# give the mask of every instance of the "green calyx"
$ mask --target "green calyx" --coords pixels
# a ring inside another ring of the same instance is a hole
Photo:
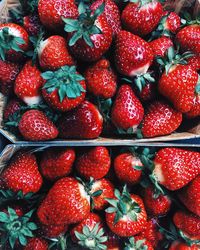
[[[133,221],[137,221],[138,214],[141,212],[141,209],[137,202],[136,202],[131,198],[130,194],[127,189],[127,188],[126,184],[123,188],[122,193],[120,193],[120,191],[116,189],[114,193],[116,198],[117,199],[110,199],[108,198],[106,199],[111,206],[106,209],[105,211],[108,213],[115,213],[114,223],[117,223],[123,216],[127,216]]]
[[[200,94],[200,76],[198,76],[198,81],[196,86],[195,89],[196,94]]]
[[[96,26],[95,22],[98,17],[103,13],[105,7],[104,3],[97,8],[94,12],[94,13],[82,2],[81,1],[78,8],[79,12],[79,16],[76,20],[68,18],[63,18],[63,20],[65,24],[64,30],[69,33],[73,33],[73,35],[69,41],[69,46],[73,46],[79,39],[83,39],[86,43],[88,46],[93,47],[94,45],[91,36],[95,34],[101,34],[101,30]]]
[[[35,210],[33,210],[26,214],[22,216],[21,217],[16,214],[15,210],[9,207],[8,208],[8,213],[2,212],[0,212],[0,224],[1,230],[3,233],[3,239],[1,240],[1,244],[3,245],[8,241],[12,249],[14,249],[14,247],[17,240],[24,247],[27,243],[27,237],[32,237],[34,236],[32,231],[36,230],[37,228],[36,224],[32,222],[30,222],[31,217],[34,211]]]
[[[46,82],[43,88],[47,90],[48,93],[50,93],[57,89],[60,101],[61,103],[65,97],[72,99],[74,99],[80,96],[82,92],[85,92],[85,90],[80,83],[80,81],[84,80],[83,76],[77,73],[76,68],[75,66],[64,66],[54,72],[50,71],[46,71],[40,75],[46,80]]]
[[[149,82],[155,82],[155,79],[152,77],[150,72],[148,72],[142,75],[137,76],[134,80],[135,83],[140,92],[141,92],[143,88],[146,84],[147,80]]]
[[[104,233],[104,229],[99,227],[99,223],[98,223],[92,228],[94,229],[90,229],[88,226],[84,226],[82,232],[82,233],[75,231],[75,234],[78,240],[78,244],[89,249],[96,250],[102,250],[107,249],[106,245],[104,244],[107,240],[107,236],[104,235],[105,231]]]
[[[12,50],[16,51],[17,52],[23,52],[23,50],[18,46],[25,44],[25,42],[21,37],[17,37],[11,34],[10,35],[9,29],[10,28],[6,27],[0,30],[0,58],[3,60],[7,59],[5,57],[7,51]]]
[[[151,41],[154,39],[158,38],[162,36],[170,37],[174,34],[171,31],[165,28],[165,24],[170,13],[168,13],[168,14],[162,17],[156,29],[152,32],[151,36],[152,37],[148,40]]]
[[[138,250],[147,250],[148,248],[148,246],[144,244],[145,242],[145,240],[138,240],[136,241],[134,237],[130,237],[132,238],[129,238],[129,242],[127,243],[125,243],[125,247],[124,250],[133,250],[131,249]]]
[[[193,25],[197,24],[198,26],[200,23],[200,14],[198,14],[195,18],[191,16],[188,12],[185,11],[183,14],[183,19],[181,20],[183,25],[184,26]]]

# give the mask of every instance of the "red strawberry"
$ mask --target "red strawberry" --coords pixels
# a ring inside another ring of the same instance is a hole
[[[112,183],[107,179],[106,178],[102,178],[102,179],[94,181],[92,184],[90,193],[92,197],[94,208],[94,209],[99,210],[103,210],[108,204],[109,203],[105,200],[108,198],[110,199],[114,198],[114,187]],[[100,190],[101,192],[101,194],[96,196],[93,196],[93,194]]]
[[[39,0],[38,5],[38,11],[40,19],[42,23],[46,28],[56,30],[62,28],[64,21],[63,23],[62,17],[69,18],[77,18],[78,14],[78,9],[76,5],[74,0],[49,0],[47,3],[46,0]]]
[[[200,191],[199,193],[200,187],[200,175],[194,179],[185,187],[178,192],[178,196],[181,201],[190,211],[199,216],[200,216]]]
[[[185,113],[185,116],[190,119],[192,118],[199,117],[200,115],[200,94],[196,94],[193,100],[193,103],[191,108],[189,112]]]
[[[60,150],[50,149],[46,151],[45,151],[40,162],[40,169],[43,176],[48,179],[52,181],[54,181],[62,177],[69,175],[72,169],[73,164],[75,159],[75,152],[73,149],[67,148],[66,149]]]
[[[67,48],[67,44],[66,40],[62,37],[57,35],[54,35],[45,40],[40,42],[38,50],[39,61],[40,65],[43,70],[54,70],[58,69],[63,66],[67,65],[70,66],[74,64],[74,61]]]
[[[114,123],[116,127],[121,128],[126,130],[132,128],[134,132],[135,131],[142,120],[143,119],[144,111],[142,104],[140,102],[129,85],[123,84],[119,89],[114,103],[112,108],[111,115],[112,122]]]
[[[144,36],[148,34],[153,31],[158,24],[163,14],[163,9],[161,4],[156,0],[144,2],[145,1],[138,0],[140,1],[134,2],[130,1],[125,8],[122,13],[121,19],[122,21],[123,26],[128,30],[133,33],[140,36]]]
[[[161,194],[157,194],[156,190],[151,186],[148,187],[144,189],[144,194],[143,199],[145,207],[148,213],[152,216],[162,216],[166,215],[169,211],[171,207],[172,202],[169,196]]]
[[[148,241],[148,240],[141,238],[143,237],[137,236],[135,237],[133,237],[129,238],[129,242],[124,244],[126,245],[124,246],[127,246],[123,249],[128,250],[130,249],[139,250],[143,249],[148,250],[154,250],[153,246],[152,246],[151,242]]]
[[[129,194],[125,186],[121,195],[117,189],[115,192],[116,199],[107,199],[111,206],[105,210],[106,212],[106,222],[111,231],[116,234],[122,237],[128,237],[133,236],[141,232],[146,222],[147,217],[144,205],[142,199],[138,196],[134,194]]]
[[[169,37],[163,36],[161,37],[156,39],[150,42],[149,44],[153,51],[154,55],[154,57],[159,56],[164,56],[167,50],[172,46],[173,46],[173,42],[172,41]]]
[[[46,71],[46,72],[42,74],[42,76],[46,81],[43,87],[42,92],[43,96],[47,103],[55,109],[64,112],[68,111],[76,107],[84,100],[85,96],[85,91],[86,87],[85,82],[83,76],[78,73],[75,66],[69,66],[65,65],[60,68],[56,71],[54,72],[50,71]],[[55,83],[56,80],[56,85]]]
[[[153,52],[149,44],[144,40],[138,36],[126,31],[120,31],[116,37],[115,52],[115,63],[117,68],[120,73],[125,75],[128,76],[135,76],[145,74],[152,63],[153,59]]]
[[[121,29],[121,26],[120,13],[119,9],[115,2],[116,1],[110,0],[104,0],[106,1],[101,0],[97,0],[93,2],[90,8],[91,8],[92,11],[95,11],[104,1],[105,5],[105,8],[104,13],[106,17],[106,19],[109,25],[111,26],[114,37]]]
[[[33,66],[31,61],[28,61],[24,66],[18,75],[15,81],[15,83],[14,90],[16,95],[27,104],[30,105],[37,104],[39,103],[41,99],[41,95],[40,90],[44,83],[44,79],[42,78],[40,70],[34,65]]]
[[[147,102],[153,100],[156,96],[157,85],[153,82],[146,82],[141,91],[137,91],[140,93],[138,93],[139,97],[143,102]]]
[[[65,233],[68,229],[68,225],[45,225],[41,224],[40,227],[40,234],[43,236],[50,238],[56,238],[60,236],[60,235]]]
[[[116,76],[113,71],[110,67],[110,63],[107,59],[102,59],[97,62],[97,63],[90,67],[89,67],[85,73],[86,83],[88,91],[94,95],[95,96],[101,97],[106,99],[114,96],[117,87]]]
[[[19,99],[15,98],[16,99],[11,99],[7,104],[4,110],[3,117],[4,115],[4,120],[8,120],[9,118],[10,117],[14,115],[15,113],[19,111],[22,105],[22,104]]]
[[[163,17],[164,17],[161,22],[161,23],[165,30],[170,31],[172,33],[176,33],[179,28],[180,28],[181,24],[181,19],[178,15],[178,14],[174,12],[170,12],[166,11],[163,13]]]
[[[26,140],[37,141],[48,140],[56,138],[58,134],[58,131],[54,124],[48,119],[44,113],[38,110],[29,110],[24,113],[19,123],[18,127],[21,134]]]
[[[131,153],[122,153],[117,156],[114,161],[114,167],[115,173],[118,178],[121,182],[126,183],[131,185],[135,184],[139,182],[142,174],[142,171],[143,165],[139,158]]]
[[[79,223],[89,215],[90,209],[89,197],[86,192],[83,185],[75,179],[71,177],[67,177],[61,179],[57,181],[49,191],[46,197],[42,202],[38,209],[37,214],[40,222],[46,225],[59,225],[75,223]]]
[[[4,95],[9,95],[13,94],[14,90],[14,83],[17,76],[20,71],[21,67],[20,65],[16,63],[12,63],[7,61],[4,61],[0,60],[0,92]]]
[[[121,246],[119,237],[115,234],[114,234],[110,231],[108,232],[106,232],[106,234],[108,238],[105,244],[107,246],[107,250],[120,250],[122,249]]]
[[[40,238],[33,237],[35,238],[31,238],[28,242],[27,245],[22,249],[24,250],[48,250],[48,244],[44,239]]]
[[[176,242],[173,242],[169,249],[170,250],[199,250],[199,246],[195,244],[194,244],[190,246],[185,243],[178,241],[174,241]]]
[[[190,25],[183,28],[177,33],[176,38],[177,43],[179,43],[182,50],[185,51],[192,51],[194,54],[199,55],[200,55],[200,42],[199,44],[200,38],[200,25],[194,24],[195,25]]]
[[[173,148],[164,148],[159,150],[156,154],[154,161],[155,167],[153,173],[154,177],[156,178],[159,183],[170,190],[176,190],[181,188],[188,184],[191,181],[198,175],[200,174],[200,153],[183,149],[175,148],[171,147]]]
[[[200,56],[192,55],[194,56],[191,56],[188,60],[188,65],[190,65],[190,67],[193,67],[191,68],[197,71],[199,71],[200,69]]]
[[[31,14],[23,17],[23,26],[26,30],[30,36],[37,36],[39,33],[41,29],[41,23],[38,15],[34,13]]]
[[[144,117],[141,130],[144,137],[153,137],[170,134],[177,129],[180,125],[182,121],[182,113],[177,111],[165,102],[163,101],[156,101],[152,103],[151,103],[147,110],[146,115],[145,113]]]
[[[4,182],[7,188],[10,189],[15,192],[22,190],[23,194],[26,194],[31,192],[35,193],[38,192],[42,185],[43,181],[38,169],[38,167],[35,156],[32,154],[27,152],[19,151],[21,152],[17,152],[15,156],[13,157],[11,162],[8,166],[2,173],[0,177]]]
[[[104,177],[108,172],[110,168],[111,162],[111,160],[108,149],[105,147],[98,146],[97,147],[93,147],[93,148],[88,150],[80,156],[77,158],[76,165],[76,169],[80,175],[82,175],[84,178],[89,180],[90,178],[91,177],[95,179],[100,179]]]
[[[84,101],[79,107],[63,116],[61,120],[60,120],[58,124],[59,124],[60,137],[63,138],[80,138],[91,139],[96,138],[100,135],[102,131],[103,119],[99,111],[96,106],[95,106],[91,103],[87,101]]]

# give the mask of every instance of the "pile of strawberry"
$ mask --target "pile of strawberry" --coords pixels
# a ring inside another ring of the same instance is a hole
[[[11,160],[3,170],[0,176],[0,229],[1,249],[45,250],[50,249],[63,250],[67,249],[116,250],[152,250],[156,249],[185,250],[200,250],[200,155],[198,151],[182,149],[173,147],[155,149],[151,148],[108,148],[100,146],[89,148],[83,148],[78,150],[73,148],[48,148],[42,151],[17,151]]]
[[[156,0],[136,0],[116,2],[112,0],[77,1],[73,0],[31,0],[22,2],[22,13],[11,11],[12,22],[0,24],[0,91],[9,99],[4,111],[4,128],[22,136],[26,140],[37,141],[54,139],[58,137],[64,139],[70,138],[91,139],[104,135],[129,134],[147,138],[170,134],[182,126],[184,120],[192,125],[199,121],[200,105],[198,78],[198,70],[200,70],[200,28],[198,15],[193,20],[190,16],[197,7],[193,1],[187,1],[179,15],[173,11],[185,2],[181,0],[172,1],[166,0],[164,4]]]

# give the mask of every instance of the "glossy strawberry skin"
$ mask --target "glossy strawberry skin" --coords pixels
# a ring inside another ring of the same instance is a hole
[[[28,241],[27,245],[22,249],[26,250],[48,250],[48,244],[44,239],[40,238],[30,238]]]
[[[144,102],[152,101],[156,96],[157,94],[157,85],[153,82],[147,82],[140,93],[138,90],[138,95],[141,101]]]
[[[148,3],[147,3],[140,7],[138,3],[129,3],[125,8],[122,13],[121,20],[122,18],[122,23],[126,29],[135,34],[140,36],[144,36],[148,34],[153,31],[158,24],[163,14],[163,12],[162,5],[157,1],[153,1]]]
[[[41,204],[38,209],[37,214],[39,219],[43,224],[48,225],[59,225],[77,223],[81,221],[87,217],[90,211],[89,197],[88,197],[86,192],[84,191],[84,187],[75,179],[71,177],[66,177],[57,181],[49,191],[46,197]]]
[[[177,65],[168,72],[168,74],[164,73],[163,74],[160,79],[159,82],[158,88],[160,93],[171,101],[176,109],[179,111],[184,113],[189,111],[192,107],[193,99],[195,95],[195,88],[198,80],[198,76],[197,72],[191,69],[190,66],[186,65]]]
[[[8,166],[3,172],[0,177],[3,181],[8,189],[10,189],[14,191],[15,192],[22,190],[23,194],[26,194],[30,192],[37,193],[41,187],[43,182],[42,177],[39,172],[38,167],[35,156],[34,155],[27,152],[19,151],[21,152],[17,152],[15,156],[13,157],[11,162]]]
[[[185,243],[177,241],[176,241],[170,246],[169,250],[199,250],[199,246],[195,244],[194,244],[191,246],[190,246]]]
[[[38,15],[34,13],[27,16],[24,16],[23,21],[23,26],[26,30],[30,36],[37,36],[39,34],[41,27],[41,23]]]
[[[190,119],[197,117],[199,117],[200,115],[200,95],[198,94],[196,94],[193,100],[193,103],[191,108],[189,112],[185,113],[185,116]]]
[[[54,124],[49,120],[43,112],[36,110],[29,110],[24,113],[19,123],[18,127],[21,134],[26,140],[37,141],[47,140],[54,139],[58,136],[58,131]]]
[[[173,46],[173,44],[172,40],[168,37],[163,36],[161,37],[156,39],[150,42],[149,44],[153,51],[154,55],[154,57],[158,56],[162,56],[162,57],[164,56],[166,51],[171,47]]]
[[[115,173],[118,178],[121,182],[126,183],[130,185],[133,185],[139,182],[140,179],[142,174],[142,170],[138,170],[134,169],[134,166],[140,166],[142,169],[143,165],[139,158],[135,156],[131,153],[122,153],[117,156],[114,161],[114,167]]]
[[[66,0],[68,1],[62,0],[51,0],[47,2],[44,0],[40,0],[38,3],[38,11],[40,19],[42,23],[46,28],[50,29],[55,30],[59,29],[63,27],[63,24],[62,17],[67,18],[72,18],[74,19],[78,17],[78,9],[76,5],[74,0]]]
[[[45,225],[41,224],[40,227],[40,232],[41,236],[42,236],[50,238],[56,238],[60,236],[62,234],[66,232],[67,232],[68,228],[68,225]]]
[[[10,117],[14,115],[14,113],[15,113],[20,110],[22,104],[20,100],[16,98],[15,99],[11,99],[7,104],[4,110],[3,117],[4,115],[4,120],[8,120],[9,118]]]
[[[142,74],[146,73],[153,60],[153,52],[151,48],[148,43],[138,36],[126,31],[120,31],[116,37],[115,48],[115,63],[118,71],[122,74],[128,76],[133,76]]]
[[[166,30],[171,31],[169,32],[175,33],[177,32],[181,25],[181,19],[178,15],[178,14],[172,11],[173,12],[169,12],[165,11],[163,14],[163,16],[168,15],[166,20],[163,24],[163,25],[165,29]]]
[[[104,177],[108,172],[110,168],[111,162],[111,160],[108,149],[105,147],[97,146],[84,153],[84,154],[77,158],[76,163],[76,169],[80,175],[82,175],[85,179],[89,180],[91,176],[95,179],[100,179]]]
[[[76,109],[70,112],[63,116],[61,120],[59,122],[59,127],[60,137],[63,138],[69,138],[92,139],[96,138],[101,134],[102,130],[103,123],[103,119],[101,115],[96,106],[95,106],[91,103],[87,101],[85,101],[76,108]]]
[[[111,119],[115,126],[119,128],[126,129],[133,128],[133,130],[135,130],[142,120],[144,114],[144,110],[142,105],[138,99],[129,85],[123,84],[119,89],[117,93],[116,98],[113,105],[111,113]]]
[[[40,43],[38,51],[39,51],[39,61],[40,65],[43,70],[54,70],[58,69],[63,66],[67,65],[70,66],[74,64],[74,61],[68,50],[66,41],[63,37],[56,35],[54,35],[45,40]]]
[[[198,175],[200,174],[200,153],[183,149],[175,148],[171,147],[173,148],[164,148],[159,150],[156,154],[154,161],[155,168],[153,172],[153,174],[159,183],[161,184],[170,190],[176,190],[181,188],[188,184],[191,181]]]
[[[67,148],[66,149],[60,150],[50,149],[46,151],[45,151],[40,162],[40,169],[43,176],[49,180],[54,181],[62,177],[69,175],[72,170],[72,168],[75,158],[75,152],[73,149]]]
[[[189,67],[193,67],[191,68],[197,71],[199,71],[200,69],[200,56],[194,55],[190,57],[187,62],[189,62],[187,64],[191,66]]]
[[[180,125],[182,121],[182,113],[177,111],[165,102],[163,101],[156,101],[152,103],[151,103],[147,110],[142,123],[142,127],[141,129],[142,133],[145,138],[158,136],[170,134],[177,129]]]

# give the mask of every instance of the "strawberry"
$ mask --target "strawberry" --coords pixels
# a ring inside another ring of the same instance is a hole
[[[150,104],[144,116],[144,117],[141,130],[144,137],[148,138],[149,137],[153,137],[170,134],[177,129],[180,125],[182,121],[182,113],[176,110],[164,101],[154,101],[154,102]]]
[[[165,18],[162,18],[161,23],[161,24],[164,28],[166,30],[169,32],[173,33],[177,33],[178,30],[181,26],[181,19],[178,15],[178,14],[172,11],[170,12],[166,11],[163,13],[163,17]]]
[[[79,223],[89,215],[90,209],[89,197],[86,192],[83,185],[75,179],[71,177],[66,177],[57,181],[49,191],[47,195],[40,205],[37,212],[38,217],[41,223],[48,225],[58,225]]]
[[[40,163],[40,169],[43,176],[49,180],[54,181],[62,177],[69,175],[72,170],[72,168],[75,158],[75,152],[74,150],[70,148],[65,148],[67,149],[60,150],[50,149],[44,152],[46,153],[42,156]]]
[[[164,56],[167,50],[172,46],[173,46],[173,42],[172,41],[169,37],[163,36],[161,37],[160,37],[150,42],[149,44],[153,51],[154,55],[154,57],[160,56]]]
[[[114,198],[114,187],[112,183],[107,179],[106,178],[102,178],[102,179],[94,181],[92,184],[91,188],[90,193],[91,194],[93,203],[94,209],[99,210],[103,210],[108,204],[109,203],[105,200],[108,198],[110,199]],[[98,193],[100,189],[101,194],[96,196],[97,195],[92,195],[95,194],[97,191]]]
[[[153,82],[147,82],[146,81],[145,86],[143,86],[141,91],[138,91],[138,95],[142,102],[147,102],[152,100],[156,97],[157,85]]]
[[[85,75],[86,83],[88,91],[94,95],[95,96],[107,99],[113,97],[116,91],[117,86],[116,77],[116,76],[110,66],[110,62],[109,61],[105,59],[101,59],[96,63],[92,66],[87,69],[85,73]]]
[[[149,44],[144,40],[138,36],[126,31],[121,31],[117,34],[116,38],[115,49],[115,63],[117,68],[119,72],[120,73],[127,76],[135,76],[145,74],[152,63],[153,59],[153,52]]]
[[[107,0],[105,1],[101,0],[97,0],[93,2],[90,8],[91,8],[92,11],[94,11],[104,2],[105,2],[105,6],[104,13],[107,21],[110,26],[111,26],[113,35],[114,36],[122,29],[121,27],[120,12],[118,7],[114,0]]]
[[[107,199],[107,200],[111,206],[105,210],[106,212],[106,222],[111,231],[116,234],[122,237],[128,237],[133,236],[141,232],[146,222],[147,217],[144,205],[142,199],[138,196],[134,194],[129,194],[125,185],[121,194],[118,190],[115,190],[115,198],[113,199]]]
[[[129,85],[123,84],[119,89],[111,111],[111,118],[116,127],[121,128],[127,130],[131,128],[134,132],[135,131],[142,120],[143,119],[144,111],[142,104],[140,102]]]
[[[40,29],[41,31],[41,26],[42,26],[38,15],[34,13],[32,13],[28,15],[23,17],[23,26],[26,30],[30,36],[35,36],[39,35]]]
[[[153,175],[158,182],[168,189],[173,191],[182,188],[195,178],[196,176],[200,174],[200,153],[183,149],[175,148],[165,148],[161,149],[157,152],[155,157],[154,162],[155,167],[153,171]]]
[[[51,71],[47,71],[44,73],[42,73],[42,76],[46,81],[43,87],[42,92],[43,96],[47,103],[55,109],[64,112],[68,111],[76,107],[84,100],[85,96],[85,91],[86,87],[84,77],[78,73],[75,66],[69,66],[65,65],[60,68],[56,71],[55,72]]]
[[[105,235],[104,230],[103,223],[101,219],[98,215],[94,213],[90,213],[85,219],[75,226],[74,226],[70,232],[71,236],[72,239],[84,248],[95,249],[107,249],[102,247],[106,246],[103,244],[107,241],[107,237]]]
[[[60,236],[60,235],[65,233],[68,229],[68,225],[45,225],[41,224],[40,227],[40,234],[45,237],[52,238],[56,238]]]
[[[21,134],[26,140],[37,141],[48,140],[56,138],[58,134],[58,131],[54,124],[50,121],[44,113],[38,110],[29,110],[24,113],[19,123],[18,127]]]
[[[22,249],[24,250],[48,250],[48,244],[44,239],[40,238],[33,237],[35,238],[31,238],[28,242],[27,245]]]
[[[131,185],[135,184],[139,182],[142,174],[143,165],[139,158],[131,153],[120,153],[114,160],[114,167],[115,173],[118,178],[121,182],[126,183]]]
[[[56,35],[52,36],[51,36],[47,39],[39,43],[38,51],[39,61],[40,65],[43,70],[55,70],[60,68],[61,67],[66,65],[71,66],[74,64],[74,61],[68,50],[66,41],[63,37]]]
[[[193,118],[198,117],[200,116],[200,94],[196,94],[193,100],[193,103],[191,108],[189,112],[185,113],[185,116],[189,119]]]
[[[41,100],[41,95],[40,90],[44,83],[44,79],[42,78],[40,70],[34,65],[33,66],[31,61],[28,61],[24,66],[18,75],[15,81],[14,90],[16,95],[28,105],[38,104]]]
[[[185,187],[178,192],[178,196],[181,201],[190,211],[199,216],[200,216],[200,195],[199,191],[200,189],[200,175],[194,179]]]
[[[145,187],[144,192],[143,199],[145,207],[148,213],[152,216],[162,216],[166,215],[169,211],[171,207],[172,202],[169,196],[161,194],[162,193],[157,193],[152,186],[150,186],[146,188]]]
[[[199,55],[200,55],[200,46],[199,42],[200,38],[200,25],[196,24],[194,24],[186,26],[179,31],[176,36],[176,41],[180,46],[183,51],[192,51],[194,54]]]
[[[176,242],[173,242],[169,249],[170,250],[199,250],[199,246],[195,244],[194,244],[190,246],[188,244],[178,241],[174,241]]]
[[[69,18],[77,18],[78,14],[78,9],[76,5],[74,0],[51,0],[47,2],[44,0],[39,0],[38,5],[38,11],[40,19],[40,20],[44,26],[48,29],[56,30],[62,28],[63,24],[63,22],[62,17]]]
[[[1,51],[0,58],[3,60],[7,59],[8,60],[15,62],[20,62],[23,58],[23,53],[27,51],[29,48],[29,38],[28,34],[24,28],[17,24],[11,23],[7,23],[3,24],[0,24],[0,31],[1,37],[0,42],[1,46]]]
[[[143,1],[139,0],[137,1],[133,1],[135,2],[130,1],[125,8],[122,13],[121,18],[123,26],[129,31],[135,34],[140,36],[144,36],[152,32],[158,24],[163,14],[163,9],[161,4],[157,0],[147,1]]]
[[[4,112],[3,114],[4,118],[5,121],[9,120],[9,117],[12,117],[16,112],[20,111],[20,109],[22,105],[21,101],[19,99],[15,98],[16,99],[11,99],[7,104],[5,107]]]
[[[76,159],[76,171],[86,179],[89,180],[90,178],[91,177],[95,179],[100,179],[104,177],[108,172],[110,168],[111,162],[111,160],[108,149],[106,147],[98,146],[97,147],[93,147],[93,148],[88,150]]]
[[[104,10],[104,4],[101,5],[93,12],[89,9],[82,3],[80,3],[79,12],[79,17],[75,20],[68,18],[64,18],[65,26],[65,31],[68,32],[68,41],[70,49],[75,58],[85,61],[95,61],[99,60],[102,56],[109,48],[112,42],[112,28],[108,23],[106,17],[102,14]]]
[[[106,242],[105,243],[106,247],[107,245],[107,250],[120,250],[122,249],[121,246],[119,237],[115,234],[114,234],[110,231],[108,232],[106,232],[106,236],[108,237]]]
[[[154,250],[153,246],[152,246],[151,242],[148,241],[148,240],[141,238],[143,237],[137,236],[135,238],[133,237],[129,238],[129,242],[127,243],[125,243],[125,247],[124,250],[133,250],[131,249],[138,250],[144,249],[147,250]]]
[[[14,90],[14,83],[17,76],[20,71],[21,67],[19,64],[15,63],[14,63],[7,61],[0,60],[0,70],[1,68],[0,75],[0,90],[2,94],[7,96],[13,94]]]
[[[39,172],[38,167],[35,156],[32,154],[27,152],[22,151],[18,152],[17,152],[15,156],[13,157],[11,162],[5,170],[1,173],[0,177],[4,182],[7,188],[10,189],[15,192],[22,191],[24,195],[31,192],[35,193],[39,191],[41,187],[43,182],[42,177]]]
[[[92,139],[96,138],[100,135],[102,131],[103,119],[99,111],[96,106],[95,106],[91,103],[87,101],[84,101],[83,103],[79,105],[79,107],[63,116],[61,120],[59,122],[59,127],[60,137],[63,138],[71,138]]]
[[[192,240],[199,240],[200,236],[199,223],[200,225],[200,218],[197,216],[191,213],[188,213],[184,211],[177,211],[174,216],[173,219],[173,221],[176,227],[180,230],[181,230],[184,236]]]
[[[188,60],[188,66],[189,64],[191,68],[192,67],[194,70],[199,71],[200,69],[200,56],[195,55],[191,56]]]

